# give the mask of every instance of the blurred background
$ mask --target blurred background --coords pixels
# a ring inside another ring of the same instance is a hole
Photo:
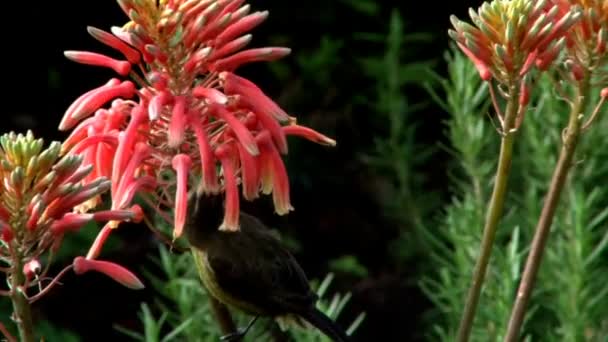
[[[449,14],[465,19],[468,8],[480,6],[481,1],[423,1],[311,0],[305,1],[249,0],[253,10],[269,10],[270,17],[254,31],[251,46],[288,46],[293,54],[278,62],[249,64],[239,72],[252,80],[302,123],[338,140],[336,148],[327,148],[299,139],[291,139],[286,162],[290,176],[292,203],[296,211],[285,217],[274,216],[271,202],[265,198],[244,206],[282,234],[311,279],[321,281],[329,274],[334,276],[329,292],[353,295],[337,320],[347,327],[362,311],[367,315],[355,332],[356,340],[427,341],[437,325],[447,318],[437,313],[438,302],[423,291],[422,280],[440,268],[431,238],[445,221],[445,209],[455,189],[448,176],[460,162],[450,151],[452,133],[446,125],[450,110],[442,103],[446,96],[442,78],[450,75],[447,62]],[[112,26],[121,26],[127,19],[113,0],[65,1],[44,2],[45,8],[22,8],[19,22],[8,31],[4,82],[5,82],[2,132],[30,130],[47,141],[60,140],[67,136],[56,129],[65,110],[79,95],[103,83],[112,75],[111,71],[69,62],[63,55],[63,50],[109,51],[85,32],[88,25],[107,30]],[[85,341],[130,340],[116,329],[116,325],[142,331],[141,303],[154,303],[159,295],[156,286],[149,286],[143,291],[130,291],[97,274],[64,277],[61,285],[34,306],[36,316],[54,337],[48,341],[73,339]],[[159,255],[159,241],[143,226],[125,225],[117,231],[102,258],[119,262],[138,274],[161,273],[153,259]],[[85,252],[98,229],[92,227],[66,241],[51,273],[59,271],[74,256]],[[472,77],[476,76],[468,64],[460,62]],[[46,100],[39,97],[46,81]],[[499,140],[490,127],[485,134]],[[454,317],[462,307],[451,307]],[[463,289],[453,296],[462,298]],[[484,119],[484,109],[476,120]],[[468,283],[469,275],[461,276]]]

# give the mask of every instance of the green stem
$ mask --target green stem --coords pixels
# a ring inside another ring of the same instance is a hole
[[[585,76],[579,85],[578,94],[572,109],[558,161],[554,171],[546,199],[538,222],[517,294],[508,325],[504,342],[512,342],[517,341],[525,315],[526,309],[538,271],[557,206],[568,175],[579,139],[581,128],[581,118],[585,111],[588,101],[587,96],[590,84],[589,74]]]
[[[500,152],[493,191],[487,213],[481,245],[481,251],[476,263],[471,286],[468,293],[463,314],[458,332],[457,341],[462,342],[468,341],[472,327],[482,287],[490,258],[498,224],[502,215],[507,186],[511,165],[515,131],[513,131],[518,111],[519,88],[517,84],[512,84],[509,88],[509,99],[507,103],[504,120],[503,135],[501,142]]]
[[[208,296],[212,311],[215,319],[218,324],[223,335],[228,335],[234,333],[237,329],[233,319],[227,307],[212,296],[208,292]],[[192,253],[197,269],[202,284],[203,280],[204,274],[201,257],[203,257],[202,253],[194,248],[192,248]]]
[[[11,298],[13,305],[14,315],[19,331],[20,341],[25,342],[34,342],[35,338],[30,304],[20,289],[25,285],[26,279],[23,273],[23,264],[21,255],[17,252],[14,258],[10,276],[11,282]],[[16,251],[19,249],[14,246]]]

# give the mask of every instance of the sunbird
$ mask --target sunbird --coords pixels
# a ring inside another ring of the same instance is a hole
[[[241,340],[259,317],[269,317],[274,319],[283,327],[289,323],[308,328],[312,325],[336,342],[346,342],[351,340],[342,328],[316,307],[318,296],[312,291],[305,273],[294,257],[269,228],[257,218],[241,211],[239,220],[240,230],[228,231],[218,229],[223,219],[223,197],[196,192],[190,196],[189,213],[184,229],[185,236],[194,252],[195,260],[201,274],[201,279],[209,294],[225,305],[238,309],[254,317],[247,326],[230,335],[222,336],[223,340]]]

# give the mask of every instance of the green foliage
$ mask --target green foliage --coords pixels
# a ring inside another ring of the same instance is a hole
[[[403,21],[398,11],[394,10],[390,16],[389,31],[384,41],[379,42],[383,48],[381,55],[371,56],[359,59],[364,73],[375,86],[375,95],[363,98],[374,114],[374,122],[378,127],[378,134],[374,134],[374,143],[369,152],[361,154],[361,159],[385,184],[379,198],[387,216],[402,228],[400,238],[395,241],[391,248],[396,260],[403,261],[416,254],[417,238],[414,233],[422,227],[429,214],[438,207],[437,193],[428,190],[431,181],[425,173],[420,171],[422,165],[428,162],[437,150],[434,145],[422,142],[419,131],[423,122],[418,115],[427,107],[427,101],[412,102],[405,93],[405,88],[429,78],[429,71],[434,61],[407,60],[412,58],[406,51],[410,53],[416,50],[412,44],[428,41],[431,36],[418,34],[405,34]]]
[[[352,275],[360,278],[364,278],[368,276],[369,273],[367,269],[364,265],[360,264],[356,256],[348,255],[329,261],[329,268],[334,271]]]
[[[177,255],[170,252],[162,245],[159,249],[159,258],[154,262],[161,270],[162,274],[156,275],[148,270],[145,275],[152,287],[158,292],[159,296],[153,303],[143,303],[140,313],[140,319],[143,326],[143,333],[131,331],[118,327],[116,328],[138,341],[169,341],[174,338],[186,341],[218,341],[220,334],[219,330],[212,317],[209,301],[206,294],[198,279],[198,275],[194,266],[191,255],[187,253]]]

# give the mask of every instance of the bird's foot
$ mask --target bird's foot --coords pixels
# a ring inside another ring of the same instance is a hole
[[[236,331],[236,332],[219,337],[221,341],[228,342],[239,341],[244,337],[247,332],[247,328],[241,328]]]

